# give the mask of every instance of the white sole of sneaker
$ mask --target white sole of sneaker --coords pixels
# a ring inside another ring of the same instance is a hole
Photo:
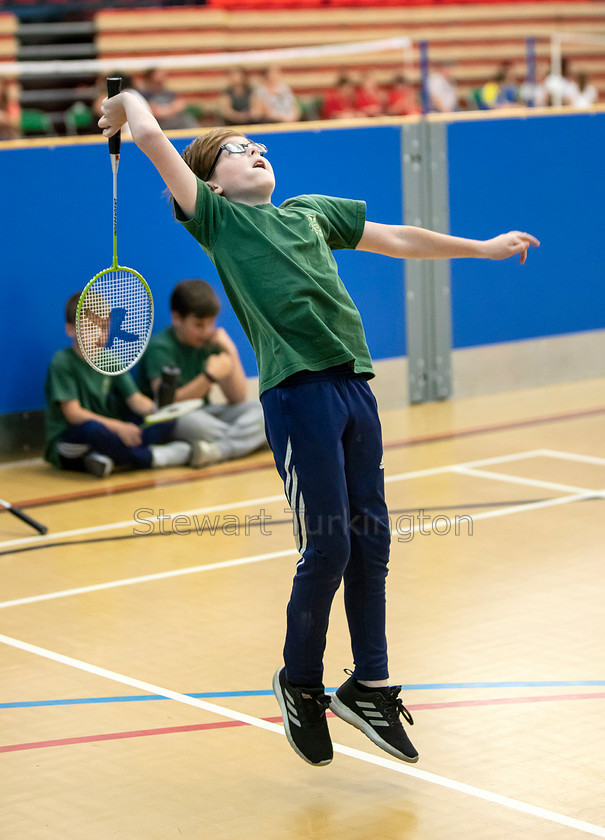
[[[281,669],[280,667],[275,673],[273,677],[272,688],[281,710],[284,728],[287,739],[293,749],[299,757],[312,766],[325,766],[331,763],[332,759],[316,763],[311,761],[302,753],[293,740],[291,733],[287,708],[280,681],[279,676]]]
[[[408,763],[417,763],[419,756],[411,757],[404,754],[397,750],[381,738],[377,732],[365,721],[357,715],[347,706],[340,702],[336,694],[331,695],[330,710],[338,717],[361,731],[376,745],[394,757],[399,759]]]

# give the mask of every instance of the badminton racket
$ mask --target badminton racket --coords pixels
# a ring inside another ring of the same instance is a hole
[[[143,423],[145,427],[168,421],[175,420],[203,407],[204,401],[201,399],[190,399],[166,405],[155,412],[146,416]]]
[[[142,356],[147,346],[153,326],[153,298],[148,284],[138,271],[118,264],[117,249],[117,180],[121,143],[121,136],[119,132],[108,139],[113,178],[113,261],[110,267],[99,272],[88,282],[79,299],[76,314],[76,336],[81,353],[90,366],[104,374],[117,375],[130,369]],[[118,94],[121,88],[121,77],[107,78],[108,97]]]
[[[13,505],[6,500],[0,499],[0,505],[15,516],[36,530],[42,535],[47,533],[48,528],[30,517],[23,511],[20,508]]]

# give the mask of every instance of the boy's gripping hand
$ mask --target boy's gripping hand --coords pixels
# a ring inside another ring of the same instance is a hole
[[[102,115],[98,122],[104,136],[108,138],[115,134],[128,122],[131,131],[134,135],[136,128],[140,131],[153,127],[160,131],[159,126],[150,111],[146,103],[128,91],[123,91],[115,96],[105,98],[101,104]]]
[[[128,94],[123,92],[109,98],[105,98],[101,105],[102,115],[98,122],[104,136],[109,138],[118,132],[127,121],[124,99]]]
[[[520,261],[522,265],[526,262],[528,248],[532,245],[539,248],[540,242],[532,235],[524,232],[512,231],[493,238],[484,242],[485,252],[485,256],[490,259],[497,260],[505,259],[516,254],[520,254]]]

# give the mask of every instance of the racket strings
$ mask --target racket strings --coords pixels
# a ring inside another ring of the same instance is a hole
[[[102,372],[112,374],[120,373],[132,367],[141,356],[148,342],[153,321],[153,306],[149,288],[141,276],[129,269],[119,268],[102,271],[89,283],[80,298],[76,320],[76,327],[78,342],[83,355],[91,365]]]

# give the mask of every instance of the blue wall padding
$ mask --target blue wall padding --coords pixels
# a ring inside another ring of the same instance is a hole
[[[517,260],[503,263],[470,260],[452,261],[454,347],[462,347],[594,329],[605,327],[605,263],[601,236],[605,171],[602,156],[605,114],[455,122],[448,127],[450,214],[451,233],[484,239],[511,228],[530,230],[544,242],[521,270]],[[63,312],[65,299],[111,262],[111,169],[105,141],[52,148],[0,149],[0,177],[3,188],[0,351],[6,361],[0,394],[0,414],[43,407],[43,382],[49,358],[64,343]],[[399,224],[402,220],[401,127],[389,126],[256,133],[252,136],[267,143],[277,179],[276,204],[295,194],[316,192],[365,199],[371,221]],[[248,376],[257,373],[253,355],[218,283],[216,271],[194,240],[172,219],[161,180],[148,160],[131,142],[123,142],[119,174],[118,251],[120,262],[140,270],[151,285],[156,303],[156,330],[169,324],[168,299],[174,283],[185,277],[203,277],[216,286],[224,306],[220,321],[238,343]],[[337,257],[345,283],[362,314],[370,348],[375,359],[405,355],[404,269],[401,262],[372,254],[339,252]],[[187,141],[174,141],[181,150]]]
[[[95,272],[112,264],[112,194],[110,161],[105,140],[99,144],[0,150],[0,177],[3,187],[1,288],[3,305],[0,335],[0,351],[6,360],[0,395],[0,413],[38,409],[44,405],[43,386],[47,364],[53,353],[66,343],[63,322],[64,303],[72,293],[82,288]],[[400,173],[400,128],[383,127],[253,135],[267,143],[277,179],[276,204],[295,194],[315,192],[366,199],[370,220],[399,223],[402,219],[402,193]],[[138,269],[151,285],[156,305],[156,330],[169,325],[168,303],[171,289],[179,279],[201,276],[217,287],[224,307],[219,321],[237,341],[248,376],[257,374],[254,356],[221,288],[213,265],[192,238],[172,219],[161,179],[143,154],[130,142],[123,142],[118,177],[118,255],[120,263]],[[343,279],[363,314],[370,348],[375,358],[405,354],[402,264],[398,261],[369,254],[338,253]],[[188,141],[178,140],[175,145],[182,150]]]
[[[452,261],[453,343],[455,348],[605,328],[605,266],[603,239],[605,180],[604,146],[605,114],[586,114],[452,123],[449,127],[448,142],[450,177],[450,232],[476,238],[488,238],[510,228],[529,231],[541,239],[541,249],[531,250],[527,264],[520,270],[518,260],[501,263],[470,260]]]

